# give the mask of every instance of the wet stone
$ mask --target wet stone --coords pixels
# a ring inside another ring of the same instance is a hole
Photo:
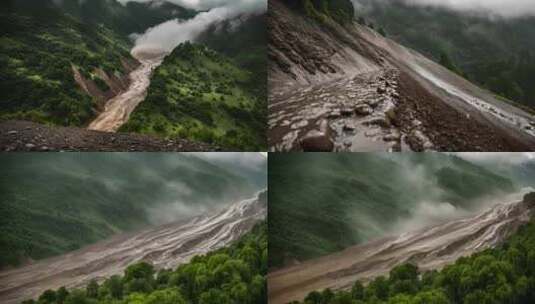
[[[356,107],[355,108],[355,113],[362,116],[370,115],[373,111],[373,110],[370,106],[366,105],[360,105]]]
[[[353,115],[354,111],[353,109],[349,108],[345,108],[340,111],[343,116],[349,116]]]
[[[305,152],[331,152],[334,148],[334,144],[330,138],[329,138],[325,132],[321,132],[317,130],[313,130],[308,132],[306,136],[301,139],[301,146]]]

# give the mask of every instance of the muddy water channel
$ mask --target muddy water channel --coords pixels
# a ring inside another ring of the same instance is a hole
[[[96,119],[90,123],[88,129],[92,130],[110,132],[116,132],[123,124],[127,122],[131,114],[140,102],[142,102],[146,97],[152,73],[162,62],[165,55],[165,51],[158,49],[141,49],[137,48],[131,53],[141,64],[138,68],[131,72],[129,76],[130,80],[129,88],[124,92],[107,101],[104,111],[100,113]]]

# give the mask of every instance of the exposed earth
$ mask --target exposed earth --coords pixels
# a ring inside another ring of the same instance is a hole
[[[311,291],[329,288],[333,290],[349,290],[356,280],[366,283],[379,276],[388,274],[393,267],[408,262],[415,264],[423,271],[438,269],[454,262],[459,258],[496,246],[513,233],[523,224],[528,222],[533,215],[534,205],[533,193],[524,196],[523,200],[511,203],[500,204],[479,214],[396,236],[379,239],[348,248],[343,251],[270,272],[268,276],[268,295],[269,303],[280,304],[303,300]]]
[[[53,127],[41,124],[25,121],[5,121],[0,123],[0,151],[40,151],[44,152],[53,151],[120,151],[124,152],[135,151],[144,151],[148,152],[157,151],[179,151],[183,152],[206,151],[217,151],[222,150],[218,147],[212,146],[202,143],[189,141],[182,139],[166,139],[158,137],[146,135],[126,133],[113,133],[89,130],[73,127]]]
[[[355,23],[342,26],[334,22],[322,23],[309,19],[290,9],[281,1],[275,0],[270,2],[269,21],[269,127],[268,136],[270,151],[349,151],[360,152],[385,151],[535,151],[535,119],[532,114],[478,87],[413,50],[408,49],[366,27]]]
[[[19,303],[24,300],[35,298],[48,289],[56,289],[62,286],[69,288],[75,288],[86,285],[92,279],[99,281],[116,274],[121,274],[127,266],[142,261],[151,262],[157,269],[166,268],[174,268],[181,264],[188,262],[192,257],[210,252],[226,246],[238,239],[266,216],[266,204],[256,198],[252,198],[232,205],[218,212],[213,212],[187,220],[147,229],[139,232],[122,234],[64,255],[44,260],[25,266],[0,272],[0,302],[7,304]]]

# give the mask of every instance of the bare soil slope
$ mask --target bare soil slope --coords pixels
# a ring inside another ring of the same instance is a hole
[[[535,151],[535,118],[531,114],[500,99],[414,51],[404,47],[368,28],[355,23],[342,26],[334,22],[319,23],[291,10],[281,0],[270,0],[269,25],[269,130],[268,135],[270,151],[420,151],[430,150],[449,151]]]

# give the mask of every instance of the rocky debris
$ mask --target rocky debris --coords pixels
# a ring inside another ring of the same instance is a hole
[[[535,209],[535,192],[531,192],[523,196],[523,202],[528,208],[533,209],[531,208]]]
[[[326,133],[316,130],[310,130],[301,140],[301,146],[304,152],[329,152],[333,151],[334,147],[334,143],[333,142]]]
[[[373,113],[373,109],[369,106],[365,104],[361,104],[363,105],[357,105],[359,106],[355,107],[355,113],[362,116],[366,116],[371,114]]]
[[[310,130],[301,140],[301,146],[304,152],[331,152],[334,148],[334,144],[330,137],[331,131],[327,120],[323,120],[319,122],[319,130],[317,129]]]
[[[166,139],[150,136],[138,134],[116,133],[112,133],[93,131],[72,127],[51,127],[36,123],[24,121],[5,121],[0,123],[0,151],[39,151],[43,152],[54,151],[159,151],[220,151],[221,148],[202,143],[194,142],[182,139]]]
[[[433,143],[424,134],[421,130],[415,129],[408,135],[406,139],[410,146],[416,151],[427,151],[433,148]]]
[[[363,122],[364,125],[376,125],[380,126],[384,128],[389,128],[391,125],[390,120],[385,116],[375,116]]]

